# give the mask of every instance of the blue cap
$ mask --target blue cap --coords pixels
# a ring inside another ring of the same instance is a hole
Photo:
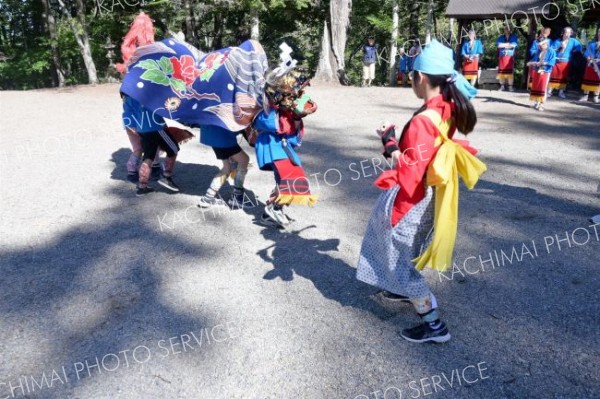
[[[454,66],[455,63],[453,55],[453,50],[443,45],[438,41],[434,39],[424,47],[421,53],[416,59],[414,63],[414,70],[422,72],[431,75],[451,75],[451,83],[455,84],[461,93],[470,100],[477,95],[477,89],[470,84],[459,72],[455,71]]]
[[[416,59],[414,63],[414,70],[420,71],[427,74],[436,75],[451,75],[454,71],[454,65],[453,50],[443,45],[438,41],[434,39],[424,47],[420,55]]]

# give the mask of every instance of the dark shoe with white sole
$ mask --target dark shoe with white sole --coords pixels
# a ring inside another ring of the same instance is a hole
[[[441,343],[449,341],[452,338],[444,322],[440,322],[439,328],[433,329],[428,323],[424,323],[409,329],[404,329],[400,335],[405,339],[411,342],[418,343],[432,342]]]

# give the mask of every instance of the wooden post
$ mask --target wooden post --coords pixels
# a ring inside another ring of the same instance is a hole
[[[537,23],[535,17],[528,17],[529,25],[529,33],[527,42],[527,46],[525,50],[526,54],[525,58],[524,73],[524,78],[521,84],[522,88],[528,89],[529,73],[529,69],[526,64],[530,61],[531,57],[529,53],[529,49],[533,43],[536,39]]]
[[[455,68],[456,70],[460,71],[461,65],[461,48],[462,42],[461,37],[463,29],[466,24],[464,19],[458,19],[458,27],[457,42],[456,47]]]

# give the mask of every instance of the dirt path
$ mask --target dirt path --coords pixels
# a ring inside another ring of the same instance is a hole
[[[455,272],[444,276],[426,273],[454,339],[445,345],[419,346],[402,341],[397,331],[418,321],[410,308],[382,306],[373,296],[375,290],[353,279],[364,228],[378,193],[371,183],[384,165],[374,129],[383,118],[402,125],[420,105],[409,89],[312,87],[320,111],[307,119],[307,135],[301,149],[303,163],[321,200],[314,209],[295,207],[291,212],[297,220],[291,232],[279,233],[252,223],[261,210],[202,212],[194,206],[218,167],[211,150],[195,142],[184,145],[177,167],[177,181],[185,192],[174,196],[162,191],[143,199],[135,198],[133,185],[125,181],[128,140],[121,127],[118,85],[23,92],[0,92],[1,235],[0,348],[0,397],[57,398],[420,398],[600,398],[597,363],[600,338],[596,320],[598,312],[600,228],[590,226],[589,217],[600,212],[598,194],[600,155],[599,106],[551,99],[544,114],[530,109],[526,94],[481,92],[475,103],[480,122],[470,139],[490,168],[474,191],[463,190]],[[253,168],[246,183],[263,203],[273,186],[273,176]]]

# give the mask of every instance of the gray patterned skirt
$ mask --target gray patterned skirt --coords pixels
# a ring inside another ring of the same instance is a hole
[[[415,269],[415,265],[411,260],[419,256],[425,249],[432,236],[433,228],[434,204],[434,196],[432,187],[427,187],[425,198],[413,207],[400,221],[396,226],[392,226],[391,219],[394,201],[400,188],[397,186],[382,193],[377,202],[371,216],[362,244],[359,262],[357,269],[357,279],[368,284],[399,295],[403,295],[412,298],[420,298],[428,296],[431,292],[423,276]]]

